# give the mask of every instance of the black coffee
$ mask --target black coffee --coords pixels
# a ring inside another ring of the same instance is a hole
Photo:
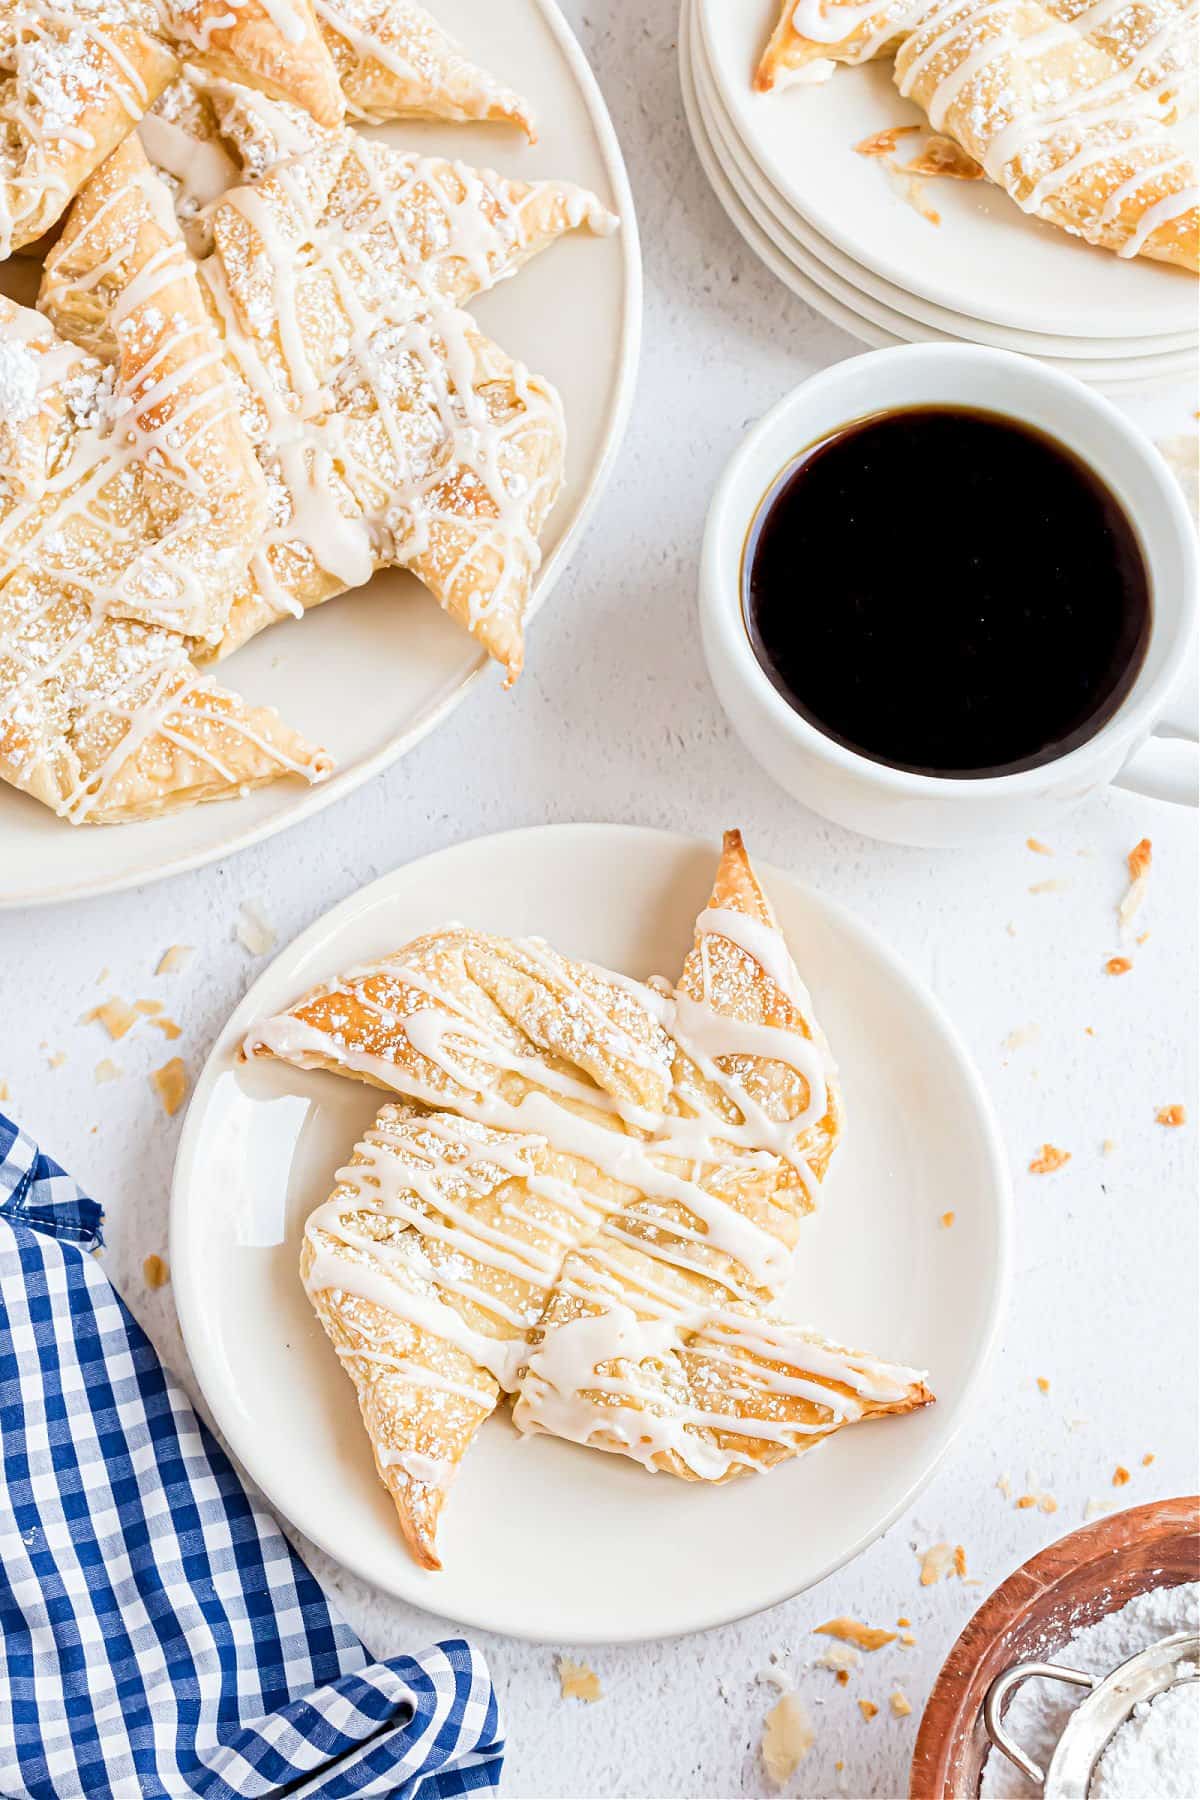
[[[1010,773],[1051,761],[1089,739],[1119,706],[1138,675],[1150,632],[1151,602],[1147,572],[1135,532],[1117,500],[1095,473],[1062,445],[1007,416],[941,405],[887,412],[863,419],[806,449],[766,494],[746,541],[741,578],[748,632],[759,662],[792,707],[828,736],[874,760],[914,772],[963,778]]]

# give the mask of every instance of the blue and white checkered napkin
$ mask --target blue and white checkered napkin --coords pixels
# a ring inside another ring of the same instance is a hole
[[[496,1787],[503,1749],[495,1697],[484,1664],[464,1641],[447,1641],[421,1655],[374,1663],[216,1444],[89,1252],[100,1240],[100,1209],[25,1135],[0,1114],[0,1793],[8,1800],[233,1800],[245,1796],[362,1796],[433,1800]]]

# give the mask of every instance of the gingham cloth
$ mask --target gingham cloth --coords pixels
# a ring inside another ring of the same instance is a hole
[[[236,1796],[362,1796],[433,1800],[497,1786],[503,1749],[495,1697],[483,1662],[465,1641],[443,1642],[422,1655],[373,1663],[259,1502],[249,1494],[89,1252],[100,1244],[100,1209],[31,1140],[0,1114],[0,1794],[8,1800],[232,1800]]]

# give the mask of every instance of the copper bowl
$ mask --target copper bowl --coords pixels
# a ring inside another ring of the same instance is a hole
[[[968,1623],[944,1663],[923,1714],[914,1752],[910,1785],[910,1800],[965,1800],[978,1795],[982,1770],[989,1746],[982,1722],[983,1699],[994,1677],[1016,1662],[1047,1656],[1082,1629],[1151,1588],[1200,1579],[1200,1499],[1191,1497],[1148,1503],[1105,1518],[1072,1533],[1039,1553],[1001,1584]]]

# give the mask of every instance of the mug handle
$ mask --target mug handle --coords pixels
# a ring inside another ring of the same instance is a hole
[[[1200,803],[1200,745],[1197,741],[1197,718],[1198,706],[1195,680],[1183,682],[1172,695],[1155,731],[1131,755],[1113,780],[1113,785],[1149,798],[1195,807]]]

